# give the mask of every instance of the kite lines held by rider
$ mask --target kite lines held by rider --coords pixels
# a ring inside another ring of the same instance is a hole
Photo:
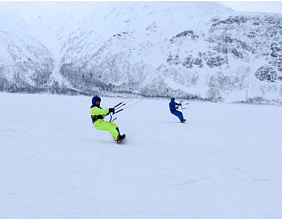
[[[121,135],[118,127],[116,123],[104,121],[104,116],[108,115],[111,113],[115,114],[115,109],[113,108],[103,109],[100,107],[101,99],[99,96],[94,96],[92,99],[92,106],[90,107],[90,111],[92,122],[95,128],[99,130],[108,131],[113,137],[116,142],[119,143],[125,138],[125,134]]]
[[[171,100],[169,104],[169,108],[171,113],[179,118],[180,122],[183,123],[187,120],[185,119],[184,118],[182,112],[181,112],[177,110],[178,108],[178,106],[182,106],[182,104],[181,103],[177,103],[175,102],[175,98],[171,98]]]

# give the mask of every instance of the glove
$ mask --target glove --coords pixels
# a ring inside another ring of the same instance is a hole
[[[114,108],[109,108],[109,113],[112,113],[110,112],[114,113],[115,113],[115,112]]]

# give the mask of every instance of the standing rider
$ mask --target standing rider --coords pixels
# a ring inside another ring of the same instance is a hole
[[[90,112],[93,125],[94,124],[95,129],[109,131],[112,136],[117,143],[120,143],[122,139],[123,139],[125,138],[125,134],[121,135],[120,134],[119,129],[115,123],[109,122],[103,120],[104,116],[105,116],[111,113],[115,113],[115,112],[114,108],[102,109],[100,106],[101,98],[97,96],[94,96],[92,99],[92,104]]]
[[[178,106],[182,106],[182,104],[181,103],[177,103],[175,102],[175,98],[171,98],[171,102],[169,104],[170,112],[174,115],[178,117],[181,123],[183,123],[187,120],[183,118],[183,116],[182,112],[181,112],[177,110],[178,108]]]

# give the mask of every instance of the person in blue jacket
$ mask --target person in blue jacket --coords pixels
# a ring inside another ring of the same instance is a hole
[[[171,98],[171,102],[169,104],[170,112],[174,115],[178,117],[181,123],[183,123],[187,120],[183,118],[183,116],[182,112],[181,112],[177,110],[178,108],[178,106],[182,106],[182,104],[181,103],[177,103],[175,102],[175,98]]]

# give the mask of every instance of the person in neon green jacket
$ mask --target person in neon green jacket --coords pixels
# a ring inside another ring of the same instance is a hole
[[[94,96],[92,99],[92,106],[90,107],[90,111],[92,122],[93,123],[95,128],[99,130],[109,131],[112,136],[113,136],[114,140],[118,142],[118,143],[123,139],[125,138],[125,135],[120,135],[119,129],[117,125],[115,123],[109,122],[103,120],[104,116],[109,115],[107,114],[113,113],[115,112],[114,108],[102,109],[100,106],[101,98],[98,96]]]

